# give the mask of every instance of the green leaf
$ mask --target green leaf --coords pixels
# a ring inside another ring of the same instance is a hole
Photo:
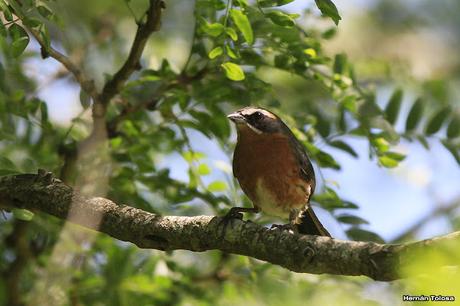
[[[347,110],[353,114],[357,114],[355,113],[359,110],[358,109],[357,97],[353,95],[348,95],[350,96],[347,96],[340,101],[341,105]]]
[[[44,23],[41,22],[41,21],[35,18],[32,18],[28,17],[23,19],[23,24],[27,26],[28,27],[33,28],[37,28]]]
[[[230,58],[237,59],[239,58],[239,54],[234,51],[227,43],[225,46],[226,53]]]
[[[225,31],[228,36],[234,41],[237,41],[238,40],[238,36],[236,32],[233,28],[228,27],[224,29],[226,30]],[[227,44],[226,46],[228,46]]]
[[[223,54],[223,48],[219,46],[220,47],[217,47],[213,49],[209,52],[208,57],[211,59],[213,59]]]
[[[14,208],[13,210],[12,208],[13,216],[19,220],[28,221],[32,220],[34,213],[26,209],[22,209]]]
[[[240,66],[236,64],[230,62],[226,62],[226,63],[221,64],[221,66],[224,70],[227,77],[228,78],[231,80],[236,81],[240,81],[245,79],[245,75],[244,72]]]
[[[457,115],[454,115],[447,128],[447,132],[446,134],[448,138],[455,138],[459,136],[460,136],[460,115],[456,114]]]
[[[446,120],[450,113],[451,112],[450,107],[446,107],[436,112],[429,121],[426,127],[425,132],[427,135],[431,135],[439,131],[441,127]]]
[[[429,144],[426,138],[422,135],[420,135],[416,136],[417,139],[422,145],[426,150],[429,150],[430,148]]]
[[[47,7],[44,3],[40,3],[37,7],[37,9],[40,15],[46,19],[50,19],[51,16],[52,18],[53,13],[50,8]]]
[[[379,156],[379,162],[383,167],[388,168],[394,168],[398,166],[399,162],[396,160],[388,156],[384,155],[383,156]]]
[[[322,38],[326,39],[330,39],[334,37],[335,36],[337,32],[337,28],[331,27],[333,28],[330,28],[321,34]]]
[[[303,51],[306,55],[308,55],[310,59],[314,59],[317,58],[317,53],[315,49],[311,48],[308,48]]]
[[[223,33],[225,28],[223,24],[219,23],[208,23],[204,18],[200,18],[200,19],[202,26],[202,30],[207,34],[213,37],[216,37],[222,34]]]
[[[227,188],[227,186],[225,182],[221,181],[215,181],[211,183],[210,183],[207,188],[209,192],[221,192],[226,190]]]
[[[443,140],[442,143],[445,147],[452,155],[455,159],[458,164],[460,165],[460,147],[453,144],[447,141]]]
[[[332,146],[348,153],[357,159],[358,155],[354,149],[346,143],[342,141],[338,140],[330,142],[331,147]]]
[[[9,34],[12,40],[11,49],[10,47],[11,52],[14,57],[17,57],[22,54],[25,49],[27,46],[30,40],[28,35],[24,29],[20,26],[18,24],[14,23],[8,29]]]
[[[377,234],[373,232],[362,229],[355,226],[346,231],[346,232],[349,237],[354,240],[361,241],[371,241],[379,243],[384,243],[384,240]]]
[[[259,0],[258,3],[259,6],[262,7],[270,7],[281,6],[292,2],[295,0]]]
[[[199,160],[205,157],[206,156],[204,153],[200,152],[195,152],[197,151],[191,152],[192,151],[187,151],[182,153],[183,158],[188,162],[191,162],[195,160]]]
[[[330,17],[334,22],[337,26],[341,18],[341,17],[338,12],[337,8],[334,3],[330,0],[315,0],[315,2],[317,6],[323,15],[326,16]]]
[[[346,54],[342,53],[335,55],[334,63],[333,67],[334,73],[341,74],[345,71],[346,64],[347,62],[347,58]]]
[[[7,36],[7,32],[8,33],[6,28],[4,24],[2,24],[4,23],[0,21],[0,36],[5,37]]]
[[[4,12],[3,13],[3,15],[6,21],[10,22],[13,21],[13,16],[9,8],[6,3],[2,0],[0,0],[0,11]]]
[[[385,109],[385,115],[387,120],[390,124],[394,125],[398,117],[402,101],[403,95],[403,91],[400,89],[396,89],[393,93],[390,99],[388,104]]]
[[[209,175],[211,172],[211,168],[206,164],[200,164],[198,167],[197,172],[198,170],[198,174],[203,176],[204,175]]]
[[[269,18],[272,22],[283,27],[292,27],[295,25],[295,21],[292,17],[292,15],[284,13],[280,11],[271,11],[265,14],[265,16]]]
[[[241,10],[231,9],[230,11],[230,15],[233,21],[242,34],[248,44],[252,44],[254,39],[253,34],[252,28],[248,18],[247,17]]]
[[[418,125],[422,117],[424,108],[424,101],[420,98],[418,98],[414,103],[411,108],[408,115],[406,122],[406,131],[411,131],[415,129]]]
[[[348,214],[342,214],[337,217],[337,220],[342,223],[350,224],[355,225],[368,224],[370,223],[366,220],[360,217]]]
[[[399,162],[403,161],[406,157],[406,155],[400,153],[394,152],[386,152],[385,155],[390,158]]]
[[[340,170],[341,167],[331,155],[323,151],[319,151],[316,155],[316,157],[320,166],[322,167],[336,169],[336,170]]]

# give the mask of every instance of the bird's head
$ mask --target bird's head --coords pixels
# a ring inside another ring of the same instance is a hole
[[[284,125],[280,118],[276,115],[269,111],[265,109],[257,107],[246,107],[239,110],[228,115],[227,117],[236,124],[236,129],[240,132],[248,128],[257,134],[267,134],[274,133],[283,132]]]

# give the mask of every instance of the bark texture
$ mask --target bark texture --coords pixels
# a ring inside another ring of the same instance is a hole
[[[16,207],[43,212],[66,220],[70,210],[75,214],[70,221],[109,235],[117,239],[134,243],[139,247],[163,250],[174,250],[181,249],[199,252],[209,250],[215,250],[248,256],[279,265],[293,271],[317,274],[326,273],[340,275],[365,275],[375,280],[388,281],[400,278],[398,271],[413,260],[420,251],[425,252],[447,246],[451,243],[460,243],[460,231],[442,237],[404,244],[379,244],[371,242],[345,241],[324,237],[294,234],[278,229],[269,229],[248,221],[233,219],[227,222],[224,218],[213,216],[159,216],[128,206],[117,204],[108,199],[98,197],[86,198],[47,172],[39,170],[38,174],[23,174],[0,177],[0,205],[5,209]],[[459,255],[453,255],[450,264],[459,265]],[[102,215],[102,219],[94,229],[94,217]]]

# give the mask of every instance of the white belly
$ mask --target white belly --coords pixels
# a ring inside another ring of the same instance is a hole
[[[275,195],[270,192],[270,189],[265,187],[264,184],[263,179],[258,179],[256,187],[256,193],[257,201],[255,204],[262,212],[268,215],[278,217],[284,219],[288,219],[291,209],[301,209],[305,207],[306,203],[302,201],[302,203],[280,203]],[[295,186],[289,186],[295,188]]]

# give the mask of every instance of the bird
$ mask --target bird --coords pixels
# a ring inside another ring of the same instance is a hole
[[[226,116],[236,125],[237,139],[233,157],[233,174],[243,191],[252,202],[254,207],[232,207],[225,217],[242,217],[241,212],[248,212],[257,213],[261,210],[264,214],[290,220],[286,227],[296,233],[331,237],[314,212],[310,204],[310,200],[315,190],[316,182],[313,166],[303,146],[284,122],[274,113],[264,108],[248,106],[236,111]]]

